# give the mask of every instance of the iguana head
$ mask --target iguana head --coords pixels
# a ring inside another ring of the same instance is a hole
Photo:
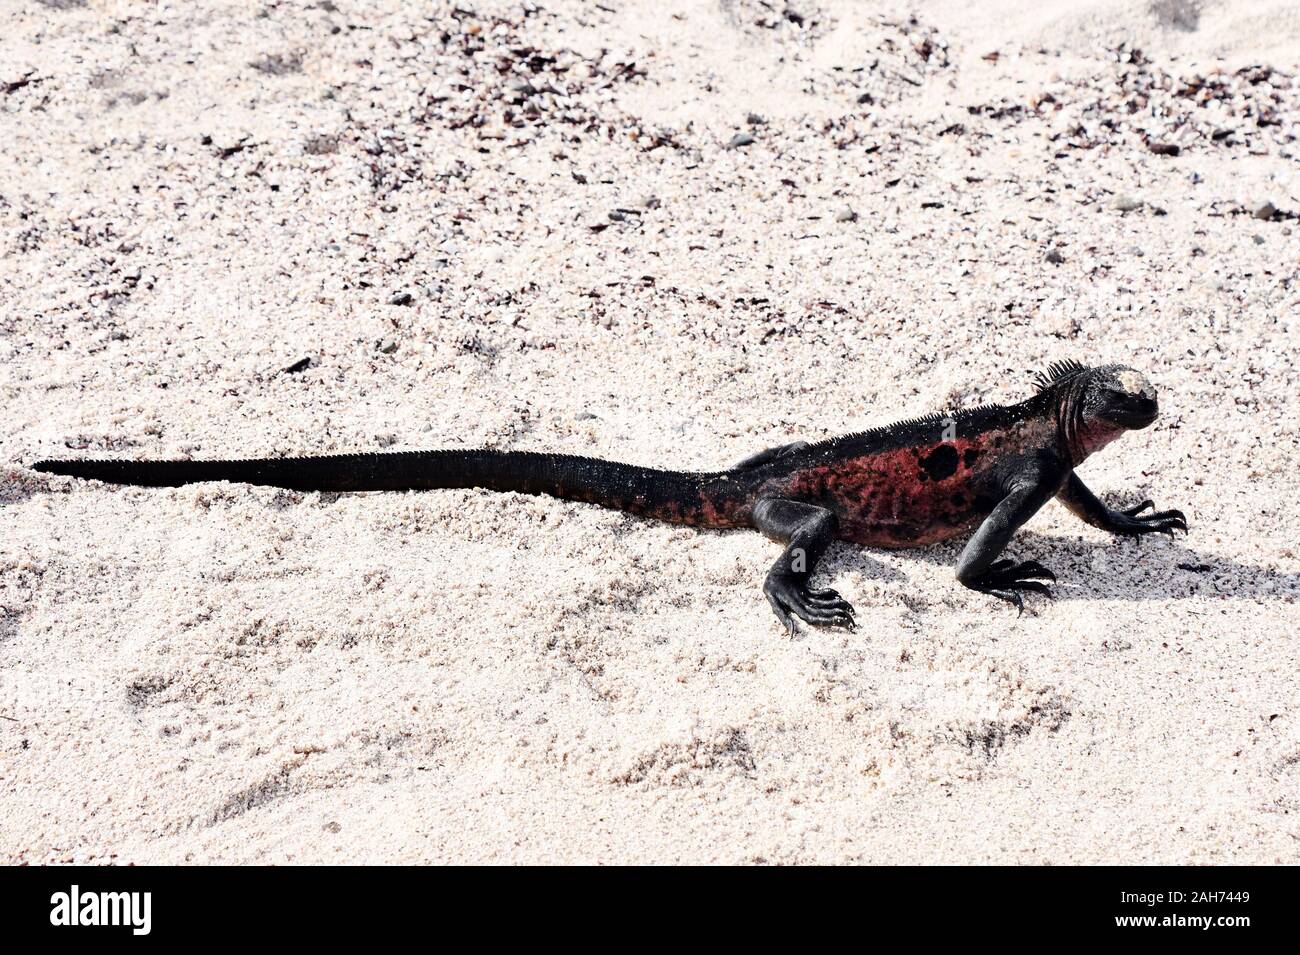
[[[1081,399],[1084,418],[1126,430],[1142,429],[1153,423],[1158,415],[1158,402],[1155,389],[1142,373],[1124,365],[1109,365],[1091,369]]]
[[[1060,434],[1076,465],[1089,455],[1114,440],[1126,431],[1145,428],[1154,422],[1159,414],[1156,390],[1142,373],[1130,367],[1116,364],[1090,367],[1074,362],[1061,362],[1051,366],[1045,374],[1039,376],[1040,400],[1046,400],[1054,411]]]

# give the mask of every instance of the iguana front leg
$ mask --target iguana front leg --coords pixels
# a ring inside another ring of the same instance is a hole
[[[769,498],[758,501],[753,510],[753,525],[768,537],[788,546],[770,570],[763,585],[763,590],[778,619],[794,633],[794,615],[812,624],[843,625],[852,629],[855,625],[853,608],[832,589],[813,590],[808,585],[815,565],[836,535],[837,518],[830,510],[810,504],[778,498]]]
[[[1007,494],[986,518],[967,544],[959,558],[956,576],[963,585],[1011,603],[1023,612],[1022,592],[1038,592],[1050,597],[1052,593],[1042,580],[1057,580],[1052,572],[1036,561],[1015,562],[1009,559],[996,559],[1016,531],[1053,496],[1059,476],[1054,480],[1037,477],[1025,477],[1012,484]]]
[[[1179,510],[1154,511],[1148,514],[1140,513],[1154,505],[1149,499],[1136,506],[1122,510],[1111,509],[1097,498],[1073,472],[1056,496],[1073,513],[1086,523],[1114,534],[1138,537],[1148,533],[1162,532],[1174,537],[1175,528],[1186,533],[1188,529],[1185,515]]]

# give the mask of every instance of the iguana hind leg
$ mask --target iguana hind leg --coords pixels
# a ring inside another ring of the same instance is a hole
[[[837,519],[831,511],[811,504],[776,498],[768,498],[757,502],[753,512],[753,521],[756,528],[770,538],[786,545],[786,549],[770,570],[763,585],[764,592],[778,619],[793,633],[795,615],[810,624],[841,625],[853,629],[855,625],[853,607],[832,589],[813,590],[808,584],[817,562],[836,535]]]

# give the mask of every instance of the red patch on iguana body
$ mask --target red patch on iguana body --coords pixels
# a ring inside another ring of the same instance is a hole
[[[803,469],[780,482],[778,494],[821,504],[836,512],[840,522],[840,538],[863,544],[885,547],[907,547],[936,543],[964,532],[989,509],[972,487],[972,475],[985,465],[988,436],[983,436],[889,450]]]

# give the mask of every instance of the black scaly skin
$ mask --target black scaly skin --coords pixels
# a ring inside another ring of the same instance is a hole
[[[648,518],[708,528],[754,527],[786,548],[765,579],[764,591],[777,617],[793,631],[795,616],[814,624],[854,626],[854,609],[834,591],[809,585],[818,560],[834,539],[882,547],[924,546],[976,529],[957,562],[960,583],[1023,608],[1023,593],[1051,594],[1045,582],[1056,577],[1038,562],[997,559],[1017,529],[1054,495],[1084,521],[1120,536],[1188,529],[1179,510],[1144,513],[1151,501],[1126,510],[1112,510],[1091,493],[1073,470],[1089,455],[1126,431],[1147,427],[1158,415],[1154,390],[1140,373],[1119,364],[1092,368],[1069,362],[1055,364],[1038,381],[1038,392],[1024,402],[934,415],[814,444],[800,442],[760,452],[728,470],[712,472],[668,471],[569,455],[477,449],[220,461],[40,461],[35,470],[128,485],[171,487],[207,481],[228,481],[307,491],[350,492],[477,488],[545,495],[606,506]]]
[[[225,481],[306,491],[339,492],[388,491],[472,488],[540,494],[603,505],[641,515],[661,516],[701,493],[711,476],[658,470],[569,455],[472,449],[336,455],[294,458],[205,461],[41,461],[35,470],[138,486],[173,487],[208,481]]]

